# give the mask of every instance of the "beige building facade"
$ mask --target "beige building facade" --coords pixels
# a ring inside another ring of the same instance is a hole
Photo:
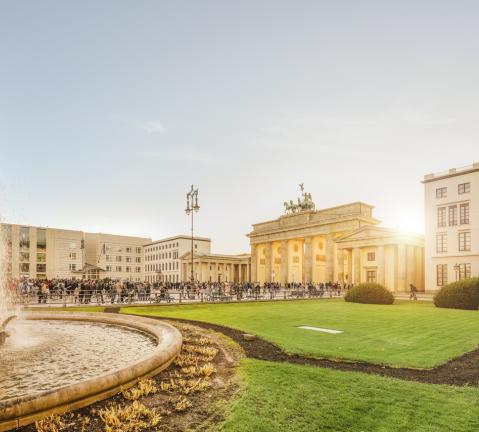
[[[143,280],[143,257],[142,245],[152,240],[148,238],[135,237],[98,233],[88,233],[80,231],[11,224],[0,224],[2,257],[2,261],[5,265],[7,276],[15,279],[26,278],[30,279],[81,278],[96,279],[107,278],[135,281]]]
[[[75,277],[75,272],[83,267],[83,233],[79,231],[9,224],[0,224],[1,236],[3,253],[2,260],[5,264],[7,276],[14,279],[27,278],[70,278]]]
[[[426,236],[425,250],[426,260],[425,264],[426,284],[427,291],[433,292],[448,284],[457,280],[479,275],[479,163],[475,163],[469,166],[461,168],[454,168],[444,172],[425,175],[423,182],[425,190],[425,226]]]
[[[402,235],[399,231],[375,227],[381,222],[373,217],[373,206],[361,202],[357,202],[326,209],[316,210],[310,194],[304,192],[301,184],[302,199],[298,197],[298,204],[285,202],[286,213],[277,219],[253,225],[253,230],[248,235],[251,246],[251,280],[262,284],[266,282],[295,283],[313,283],[330,282],[353,283],[381,281],[392,291],[407,291],[409,282],[415,284],[420,291],[424,289],[422,265],[423,259],[423,238],[418,235]]]
[[[124,280],[138,282],[144,280],[143,252],[143,244],[151,242],[150,238],[128,236],[100,233],[84,233],[85,245],[85,264],[84,268],[80,270],[80,274],[85,274],[88,279],[99,279],[108,278],[116,280]]]
[[[203,252],[194,253],[193,264],[193,272],[195,280],[201,282],[232,282],[237,283],[248,282],[250,279],[250,255],[246,254],[232,255],[207,253]],[[181,281],[191,281],[191,276],[192,263],[191,256],[191,252],[188,252],[181,257]]]
[[[424,239],[422,235],[401,232],[397,230],[375,226],[365,226],[336,239],[336,259],[335,280],[344,283],[352,283],[357,284],[365,282],[376,282],[384,286],[393,292],[404,292],[409,290],[409,284],[413,285],[420,291],[424,291]]]

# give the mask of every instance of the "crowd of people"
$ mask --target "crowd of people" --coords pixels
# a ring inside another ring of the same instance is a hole
[[[104,304],[117,304],[139,302],[165,302],[194,300],[207,301],[219,300],[223,301],[251,299],[300,298],[315,298],[340,296],[352,286],[338,283],[319,283],[315,284],[291,283],[282,286],[278,283],[267,283],[263,284],[246,282],[242,283],[220,282],[153,282],[141,282],[121,281],[109,279],[93,280],[63,279],[36,279],[30,280],[9,280],[9,288],[18,301],[26,304],[34,302],[41,304],[51,303]]]

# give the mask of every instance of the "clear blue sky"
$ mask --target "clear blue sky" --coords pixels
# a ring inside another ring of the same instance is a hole
[[[0,4],[0,216],[10,222],[159,237],[188,232],[189,222],[184,212],[185,194],[192,182],[199,188],[201,209],[198,219],[198,234],[212,237],[215,252],[241,252],[249,250],[246,235],[253,223],[280,216],[283,201],[297,198],[297,184],[303,182],[320,208],[360,200],[376,205],[376,215],[384,225],[422,231],[423,191],[420,181],[425,173],[466,165],[479,160],[479,1],[259,1],[124,1],[2,0]]]

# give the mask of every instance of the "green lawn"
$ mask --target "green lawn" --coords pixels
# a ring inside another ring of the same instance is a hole
[[[363,360],[375,363],[421,368],[432,367],[479,347],[479,313],[475,311],[467,311],[435,308],[431,303],[418,303],[398,302],[394,305],[367,305],[347,303],[342,300],[312,300],[307,301],[242,303],[238,304],[218,304],[134,307],[120,309],[125,313],[183,318],[221,324],[254,333],[283,347],[286,351],[320,357],[338,358],[354,360]],[[333,335],[295,328],[300,325],[308,325],[343,330],[343,334]]]
[[[359,432],[363,431],[400,432],[418,431],[423,432],[470,432],[479,430],[479,388],[458,388],[409,382],[358,373],[344,372],[312,367],[261,361],[248,359],[244,361],[240,374],[246,386],[246,390],[240,401],[233,406],[231,414],[219,430],[226,432],[313,432],[338,431]]]

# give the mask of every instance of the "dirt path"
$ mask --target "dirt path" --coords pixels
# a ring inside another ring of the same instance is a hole
[[[397,368],[362,362],[334,360],[307,357],[299,355],[286,353],[276,345],[258,337],[251,341],[247,341],[243,337],[244,332],[220,325],[198,321],[147,316],[151,318],[182,322],[222,333],[237,342],[244,350],[247,357],[256,359],[322,367],[338,370],[360,372],[426,383],[451,385],[456,386],[479,386],[479,349],[474,350],[435,368],[424,370],[405,368]]]

